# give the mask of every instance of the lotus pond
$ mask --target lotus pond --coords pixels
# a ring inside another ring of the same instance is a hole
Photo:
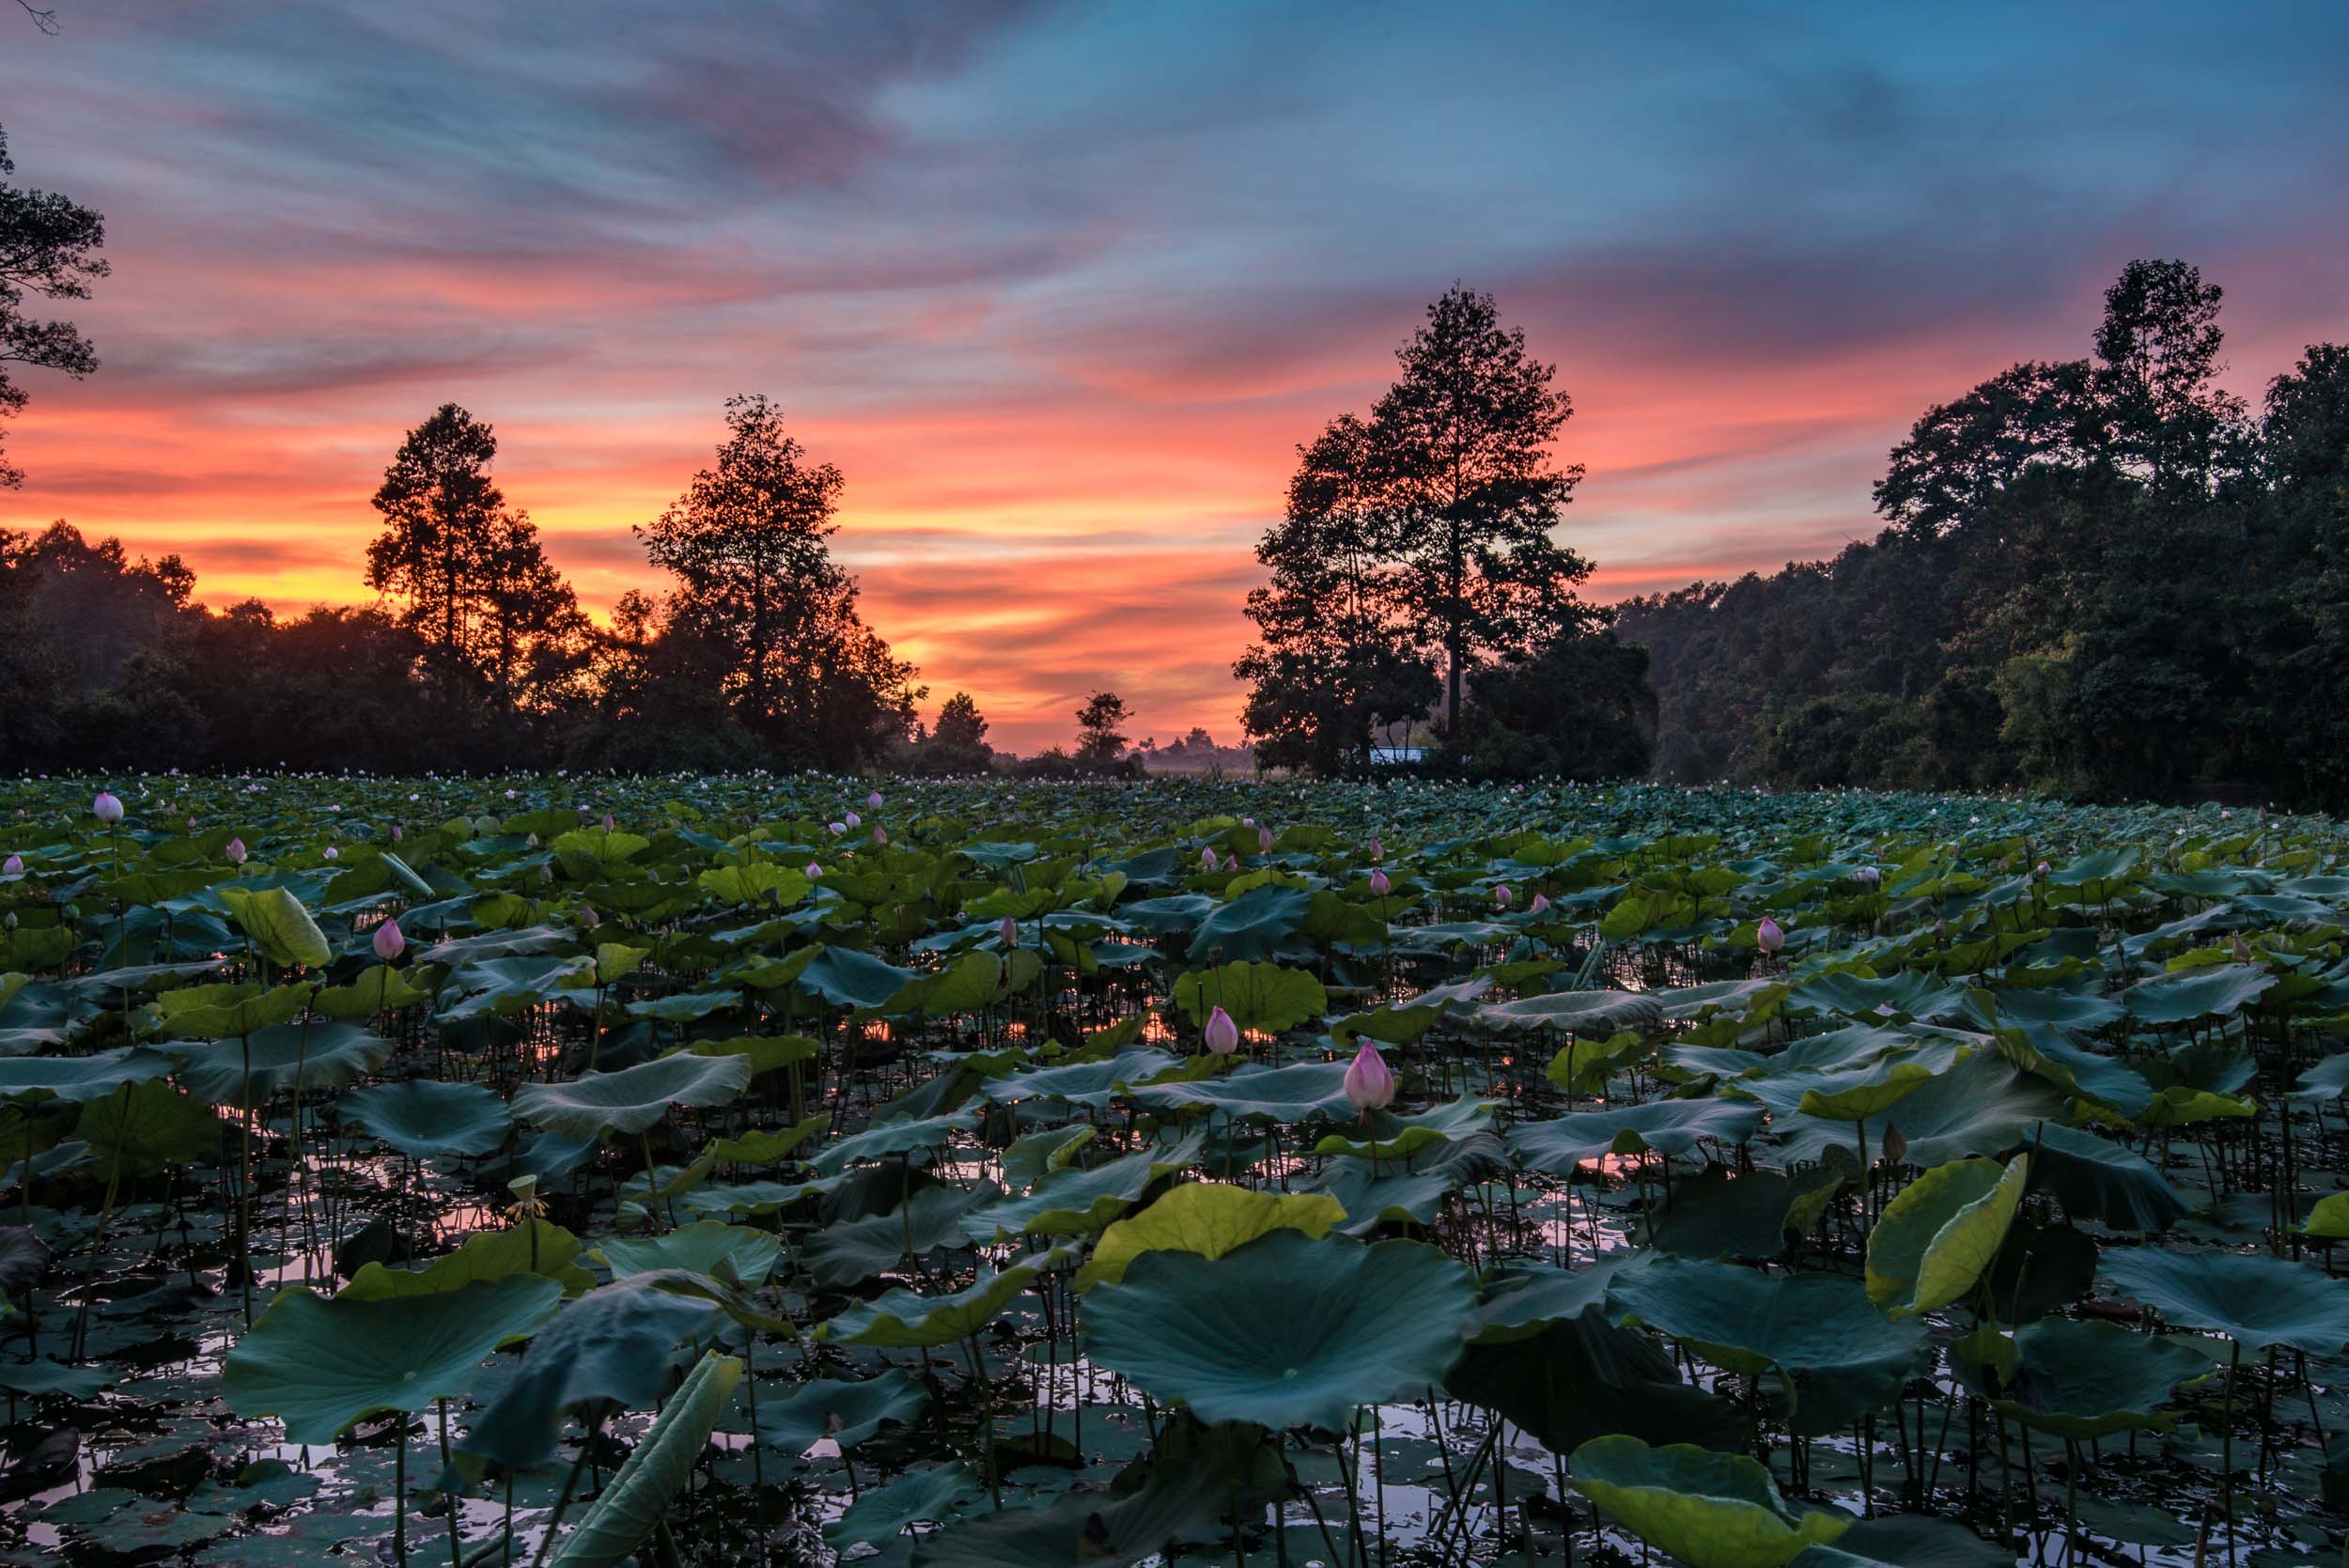
[[[632,780],[121,779],[0,783],[0,1389],[8,1400],[0,1559],[9,1563],[1094,1564],[1667,1563],[1701,1567],[2342,1562],[2349,1488],[2349,1285],[2333,1278],[2349,1126],[2349,840],[2329,819],[1917,797],[1205,783],[1059,787],[750,777]]]

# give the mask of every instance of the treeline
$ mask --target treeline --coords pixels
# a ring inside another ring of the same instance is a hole
[[[1786,786],[2007,787],[2107,800],[2223,797],[2337,810],[2349,807],[2349,348],[2320,343],[2271,383],[2257,413],[2220,388],[2220,288],[2180,261],[2134,261],[2111,287],[2088,358],[2019,364],[1920,418],[1874,490],[1884,531],[1828,560],[1635,600],[1620,607],[1618,633],[1648,649],[1661,716],[1654,772],[1668,780],[1732,779]]]
[[[947,699],[932,730],[919,722],[917,673],[860,618],[855,582],[829,554],[842,474],[810,459],[763,396],[730,400],[723,442],[670,508],[636,531],[668,589],[624,596],[608,629],[593,624],[547,556],[529,516],[509,506],[493,475],[494,430],[452,403],[406,435],[372,500],[384,526],[366,551],[366,582],[383,597],[370,608],[319,608],[286,620],[254,599],[211,611],[197,601],[195,575],[177,557],[133,561],[115,539],[93,543],[63,521],[37,534],[0,531],[0,751],[11,768],[138,767],[414,769],[538,766],[623,769],[872,767],[940,774],[988,768],[988,722],[964,692]]]

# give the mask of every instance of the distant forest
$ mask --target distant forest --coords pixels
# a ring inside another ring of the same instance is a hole
[[[2339,810],[2349,800],[2349,348],[2319,343],[2268,387],[2259,414],[2221,389],[2220,288],[2180,261],[2135,261],[2110,287],[2089,358],[2016,365],[1920,418],[1874,490],[1884,531],[1826,560],[1621,604],[1615,632],[1648,650],[1659,711],[1652,772],[1670,781],[1732,780],[1778,785],[1972,789],[2010,786],[2097,800],[2231,798]]]

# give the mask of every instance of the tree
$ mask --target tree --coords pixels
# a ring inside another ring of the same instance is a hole
[[[2244,422],[2243,403],[2216,386],[2223,334],[2217,319],[2224,291],[2216,284],[2203,284],[2199,270],[2180,260],[2134,260],[2106,292],[2106,313],[2095,335],[2097,389],[2109,425],[2113,453],[2158,494],[2201,489],[2221,459],[2221,447]]]
[[[1577,634],[1563,637],[1530,659],[1503,660],[1479,674],[1443,755],[1445,765],[1486,778],[1551,777],[1584,781],[1634,777],[1644,773],[1650,762],[1657,710],[1657,697],[1648,680],[1649,652],[1608,634]]]
[[[1433,660],[1414,642],[1404,571],[1395,564],[1399,541],[1394,517],[1381,503],[1373,429],[1352,414],[1334,421],[1313,444],[1299,447],[1299,465],[1290,483],[1283,519],[1263,536],[1255,554],[1274,573],[1270,584],[1250,591],[1246,610],[1260,634],[1234,667],[1235,677],[1254,683],[1242,716],[1246,733],[1260,738],[1263,762],[1336,773],[1367,766],[1371,737],[1379,724],[1423,714],[1437,696]]]
[[[94,346],[70,321],[32,319],[22,311],[28,293],[50,299],[88,299],[91,283],[109,274],[109,264],[97,254],[104,240],[101,215],[61,195],[0,182],[0,420],[14,416],[25,406],[29,395],[10,379],[7,367],[12,363],[56,370],[78,379],[91,373],[99,365]],[[0,453],[0,487],[20,487],[24,475]],[[5,132],[0,132],[0,176],[11,175],[15,167],[8,153]]]
[[[1522,329],[1501,327],[1494,297],[1455,286],[1429,306],[1426,322],[1396,352],[1402,375],[1374,409],[1367,442],[1367,464],[1407,578],[1408,600],[1422,642],[1442,653],[1447,720],[1459,715],[1464,678],[1477,663],[1497,657],[1524,657],[1594,622],[1573,589],[1590,574],[1590,564],[1550,537],[1584,471],[1579,464],[1558,468],[1550,447],[1573,411],[1570,397],[1551,388],[1555,368],[1529,356]]]
[[[1874,492],[1876,510],[1920,541],[1942,537],[1985,516],[1993,500],[2038,464],[2076,469],[2098,444],[2097,417],[2087,360],[2060,363],[2029,362],[2012,366],[1956,400],[1932,408],[1916,422],[1907,440],[1893,449]]]
[[[781,412],[761,395],[729,398],[714,467],[698,472],[680,499],[652,523],[636,528],[651,564],[677,577],[668,610],[673,632],[689,639],[714,660],[714,674],[746,726],[789,761],[846,767],[864,761],[891,735],[902,739],[913,725],[913,665],[896,659],[857,613],[855,582],[828,553],[843,476],[832,465],[808,463],[803,447],[783,428]]]
[[[1118,762],[1128,738],[1118,728],[1130,720],[1131,714],[1125,701],[1113,692],[1096,691],[1075,716],[1080,728],[1075,755],[1078,761],[1090,767],[1106,768]]]
[[[366,582],[371,588],[403,602],[397,621],[423,638],[444,698],[483,678],[486,673],[476,656],[474,617],[495,571],[505,498],[489,472],[498,446],[492,429],[455,403],[447,403],[406,435],[371,503],[386,520],[385,531],[368,546]]]

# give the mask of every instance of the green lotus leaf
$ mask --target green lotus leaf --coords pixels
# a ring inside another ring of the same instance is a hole
[[[1630,1107],[1568,1114],[1545,1121],[1517,1123],[1502,1135],[1511,1153],[1528,1169],[1555,1175],[1570,1175],[1578,1165],[1612,1155],[1630,1156],[1652,1150],[1668,1157],[1689,1153],[1707,1141],[1726,1148],[1746,1142],[1762,1125],[1763,1111],[1759,1106],[1728,1099],[1667,1099]]]
[[[921,1471],[911,1471],[885,1487],[866,1492],[823,1528],[824,1540],[837,1550],[850,1545],[886,1541],[918,1521],[948,1521],[959,1513],[961,1506],[981,1497],[987,1488],[967,1464],[957,1461]]]
[[[1431,1145],[1463,1140],[1488,1129],[1499,1103],[1471,1094],[1415,1115],[1396,1116],[1383,1110],[1367,1113],[1369,1138],[1354,1139],[1336,1132],[1323,1136],[1313,1149],[1316,1157],[1347,1156],[1364,1158],[1407,1159]]]
[[[1351,1014],[1330,1026],[1331,1040],[1342,1048],[1352,1046],[1357,1035],[1365,1035],[1383,1044],[1397,1045],[1417,1041],[1440,1019],[1455,1009],[1465,1009],[1489,990],[1494,979],[1489,975],[1476,975],[1463,981],[1437,986],[1409,999],[1366,1011]]]
[[[1139,1106],[1163,1111],[1192,1106],[1221,1112],[1234,1120],[1253,1119],[1294,1124],[1317,1115],[1339,1119],[1358,1114],[1344,1092],[1346,1062],[1303,1062],[1277,1067],[1252,1063],[1237,1067],[1226,1076],[1194,1081],[1167,1081],[1128,1087],[1127,1096]]]
[[[1013,1234],[1072,1235],[1091,1234],[1112,1222],[1157,1181],[1197,1161],[1202,1141],[1194,1138],[1175,1146],[1150,1146],[1090,1169],[1066,1168],[1049,1175],[1027,1194],[1003,1200],[970,1214],[963,1226],[973,1240],[988,1241]]]
[[[38,1102],[52,1099],[72,1104],[86,1103],[127,1086],[145,1083],[168,1076],[174,1064],[170,1056],[141,1047],[123,1047],[78,1057],[23,1056],[0,1058],[0,1095]]]
[[[2349,1339],[2349,1282],[2329,1278],[2314,1265],[2269,1256],[2211,1251],[2182,1252],[2142,1247],[2106,1251],[2103,1270],[2123,1292],[2156,1310],[2171,1326],[2217,1332],[2235,1342],[2253,1355],[2278,1344],[2317,1355],[2337,1355]]]
[[[1111,1225],[1101,1235],[1087,1265],[1075,1276],[1074,1286],[1081,1293],[1102,1281],[1117,1282],[1133,1258],[1154,1250],[1181,1250],[1213,1261],[1275,1230],[1294,1230],[1317,1239],[1346,1218],[1344,1208],[1325,1194],[1285,1195],[1212,1182],[1190,1182],[1174,1187],[1138,1214]]]
[[[868,1013],[892,1010],[899,998],[925,978],[919,971],[898,968],[872,955],[853,949],[825,946],[797,977],[798,986],[833,1005]]]
[[[282,886],[256,890],[229,885],[213,890],[231,916],[269,958],[280,967],[323,968],[333,955],[330,944],[309,911],[292,892]]]
[[[819,1137],[831,1125],[831,1115],[827,1111],[787,1128],[754,1128],[739,1137],[717,1137],[705,1146],[704,1152],[718,1163],[761,1168],[779,1164],[787,1159],[811,1137]]]
[[[656,1270],[679,1269],[716,1276],[723,1282],[753,1288],[764,1283],[782,1255],[782,1240],[775,1233],[705,1219],[659,1236],[634,1240],[610,1239],[591,1250],[589,1255],[606,1265],[615,1281]]]
[[[757,1415],[758,1440],[796,1456],[819,1440],[829,1436],[845,1452],[877,1434],[884,1424],[910,1424],[927,1401],[927,1390],[922,1383],[905,1371],[893,1369],[874,1377],[853,1381],[820,1379],[801,1384],[786,1397],[762,1401]]]
[[[1433,1225],[1446,1198],[1470,1177],[1471,1172],[1458,1164],[1432,1162],[1413,1171],[1362,1157],[1342,1156],[1328,1159],[1320,1172],[1305,1179],[1299,1190],[1324,1194],[1337,1203],[1346,1217],[1335,1228],[1344,1234],[1363,1236],[1386,1224]],[[1498,1148],[1492,1140],[1480,1140],[1489,1147]]]
[[[1253,887],[1202,919],[1188,951],[1188,960],[1195,964],[1217,958],[1226,961],[1267,958],[1301,926],[1311,906],[1311,893],[1303,889],[1272,885]]]
[[[420,1412],[441,1397],[461,1396],[472,1389],[485,1359],[500,1345],[538,1327],[563,1295],[556,1281],[536,1276],[515,1276],[429,1295],[326,1299],[301,1288],[282,1290],[227,1354],[221,1375],[222,1393],[231,1410],[241,1416],[277,1415],[291,1443],[327,1444],[365,1417],[381,1411]]]
[[[2336,1192],[2320,1199],[2312,1207],[2302,1228],[2303,1233],[2312,1237],[2327,1239],[2349,1239],[2349,1192]]]
[[[1811,1545],[1833,1542],[1851,1525],[1847,1517],[1811,1511],[1797,1514],[1781,1497],[1767,1468],[1747,1455],[1722,1453],[1681,1443],[1657,1449],[1629,1436],[1606,1436],[1583,1444],[1569,1457],[1569,1483],[1649,1544],[1691,1568],[1779,1568]]]
[[[2027,1143],[2033,1155],[2031,1189],[2052,1193],[2070,1216],[2121,1230],[2166,1231],[2191,1209],[2189,1203],[2155,1168],[2126,1146],[2093,1131],[2048,1122],[2033,1129]]]
[[[1787,1250],[1789,1235],[1806,1233],[1813,1226],[1843,1178],[1834,1170],[1817,1166],[1791,1177],[1759,1171],[1736,1175],[1729,1167],[1714,1165],[1692,1177],[1680,1179],[1649,1227],[1648,1240],[1660,1251],[1693,1258],[1735,1257],[1758,1262],[1777,1258]]]
[[[740,864],[723,866],[700,873],[696,880],[701,888],[729,904],[781,908],[796,904],[806,895],[811,884],[801,871],[766,862],[752,862]]]
[[[2120,997],[2129,1016],[2143,1023],[2158,1025],[2186,1023],[2208,1016],[2231,1016],[2259,998],[2277,983],[2277,974],[2263,964],[2232,964],[2160,976],[2136,984]]]
[[[1190,1077],[1185,1068],[1200,1063],[1198,1058],[1186,1059],[1156,1048],[1128,1048],[1103,1060],[1067,1063],[1051,1066],[1024,1068],[982,1083],[981,1094],[997,1104],[1011,1104],[1023,1099],[1050,1099],[1097,1110],[1108,1107],[1122,1084],[1139,1085],[1177,1077]],[[1212,1070],[1214,1062],[1203,1064]]]
[[[1867,1117],[1859,1126],[1872,1154],[1883,1148],[1887,1127],[1898,1127],[1906,1144],[1906,1162],[1921,1170],[1970,1156],[1987,1157],[2008,1152],[2030,1136],[2041,1123],[2062,1120],[2065,1101],[2053,1087],[2018,1070],[1995,1052],[1983,1049],[1934,1075],[1886,1112]],[[1772,1127],[1777,1164],[1786,1167],[1822,1163],[1831,1146],[1852,1151],[1859,1137],[1852,1124],[1798,1116]]]
[[[801,1245],[803,1261],[819,1286],[847,1291],[876,1276],[907,1266],[909,1255],[918,1262],[939,1248],[959,1249],[969,1245],[964,1224],[971,1210],[1000,1191],[985,1182],[971,1191],[941,1184],[921,1188],[895,1208],[852,1219],[835,1221],[809,1234]]]
[[[1869,1234],[1865,1255],[1868,1296],[1897,1318],[1937,1310],[1964,1296],[1992,1262],[2010,1227],[2028,1177],[2029,1155],[2017,1155],[2002,1167],[1993,1160],[1969,1158],[1933,1168],[1903,1189],[1885,1207]]]
[[[1853,1123],[1884,1113],[1935,1076],[1924,1063],[1899,1060],[1861,1073],[1821,1075],[1816,1079],[1789,1081],[1784,1087],[1800,1090],[1794,1110],[1805,1115]],[[1770,1103],[1761,1091],[1775,1085],[1766,1078],[1757,1080],[1740,1080],[1730,1086],[1734,1092],[1753,1094]]]
[[[338,1110],[344,1121],[414,1159],[486,1156],[504,1143],[513,1126],[505,1099],[478,1084],[407,1079],[365,1088],[342,1098]]]
[[[321,987],[310,1001],[315,1012],[331,1018],[359,1018],[409,1006],[430,999],[430,992],[412,984],[408,974],[380,964],[363,971],[356,981],[342,986]]]
[[[1176,980],[1173,998],[1188,1017],[1202,1026],[1217,1005],[1222,1007],[1240,1029],[1274,1032],[1288,1029],[1320,1014],[1328,1005],[1327,994],[1319,979],[1308,971],[1263,962],[1233,962],[1212,969],[1187,971]]]
[[[641,1441],[550,1560],[552,1568],[613,1568],[636,1551],[659,1528],[673,1498],[687,1484],[743,1374],[742,1360],[712,1351],[704,1355]]]
[[[1370,1246],[1283,1229],[1272,1232],[1216,1260],[1174,1249],[1145,1251],[1127,1262],[1121,1282],[1099,1285],[1085,1298],[1085,1343],[1092,1358],[1163,1401],[1182,1403],[1202,1421],[1251,1421],[1279,1429],[1299,1424],[1342,1429],[1359,1405],[1409,1398],[1439,1381],[1462,1352],[1475,1303],[1467,1272],[1433,1246],[1394,1240]]]
[[[379,1068],[394,1049],[392,1042],[350,1022],[312,1022],[272,1026],[239,1038],[216,1041],[189,1052],[183,1060],[180,1076],[193,1094],[219,1105],[260,1107],[284,1091],[340,1088]]]
[[[416,1268],[396,1268],[369,1262],[355,1273],[334,1299],[365,1300],[395,1296],[427,1296],[463,1288],[467,1284],[528,1274],[555,1280],[567,1296],[576,1296],[594,1286],[594,1278],[574,1264],[582,1246],[572,1232],[540,1218],[508,1229],[479,1232],[466,1239],[457,1250]]]
[[[1066,1167],[1097,1133],[1097,1129],[1081,1122],[1050,1128],[1020,1137],[1003,1151],[1001,1161],[1006,1180],[1017,1189],[1028,1189],[1052,1172]]]
[[[820,1339],[893,1348],[926,1348],[970,1339],[988,1327],[1037,1275],[1034,1266],[1018,1265],[984,1276],[957,1293],[927,1298],[910,1290],[898,1289],[857,1306],[820,1325],[816,1334]]]
[[[514,1093],[512,1107],[515,1119],[568,1138],[640,1135],[665,1118],[673,1105],[705,1110],[728,1104],[749,1085],[752,1064],[741,1057],[704,1057],[684,1053],[657,1059],[614,1072],[589,1072],[567,1083],[526,1083]]]
[[[683,1340],[707,1340],[723,1321],[723,1313],[710,1302],[662,1290],[646,1276],[593,1289],[569,1302],[537,1331],[520,1367],[475,1420],[457,1448],[474,1463],[490,1462],[518,1472],[537,1465],[554,1451],[565,1412],[605,1399],[634,1409],[651,1405],[667,1391],[673,1349]]]
[[[163,1079],[127,1085],[83,1106],[71,1136],[86,1143],[106,1169],[122,1175],[150,1175],[213,1152],[219,1141],[224,1125],[214,1110],[203,1101],[182,1094]]]
[[[879,1160],[943,1148],[957,1134],[970,1131],[972,1120],[967,1112],[954,1111],[928,1117],[898,1117],[841,1139],[824,1147],[808,1162],[813,1169],[824,1175],[837,1174],[858,1162]]]
[[[1839,1274],[1768,1274],[1740,1265],[1663,1256],[1614,1285],[1613,1305],[1678,1341],[1691,1353],[1723,1369],[1750,1376],[1776,1374],[1778,1402],[1795,1432],[1811,1436],[1847,1430],[1855,1419],[1894,1399],[1926,1347],[1926,1332],[1915,1322],[1888,1321],[1859,1281]]]
[[[1588,1036],[1610,1035],[1620,1031],[1651,1029],[1664,1021],[1664,1006],[1657,997],[1647,993],[1599,990],[1556,992],[1480,1007],[1475,1015],[1479,1022],[1493,1028],[1548,1028]]]
[[[1995,1406],[2035,1429],[2076,1441],[2087,1441],[2128,1429],[2167,1427],[2170,1419],[2156,1413],[2181,1383],[2211,1375],[2209,1359],[2171,1338],[2138,1333],[2112,1323],[2049,1318],[2029,1325],[2014,1336],[2016,1363],[1993,1389]]]

